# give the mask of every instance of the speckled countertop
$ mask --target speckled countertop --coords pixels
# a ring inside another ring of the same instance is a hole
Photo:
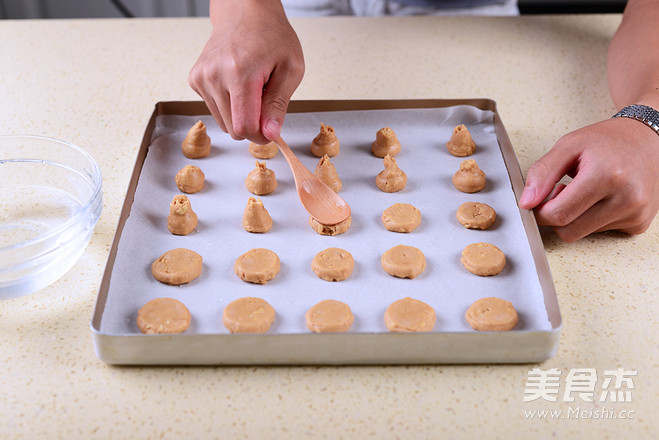
[[[128,181],[146,123],[157,101],[198,99],[187,85],[187,74],[211,30],[205,19],[151,19],[143,20],[53,21],[0,21],[0,134],[27,133],[59,137],[84,147],[100,164],[104,178],[104,210],[89,247],[74,268],[53,286],[27,297],[0,302],[0,437],[10,439],[59,438],[475,438],[650,438],[658,432],[657,316],[659,221],[641,236],[602,233],[568,245],[548,231],[543,235],[564,321],[558,355],[542,364],[492,366],[143,368],[109,367],[95,357],[89,324]],[[608,95],[605,67],[607,45],[620,20],[620,15],[506,18],[304,19],[292,21],[305,49],[307,73],[294,99],[420,98],[490,98],[495,99],[524,171],[565,132],[610,116],[615,111]],[[555,403],[542,398],[524,402],[528,373],[533,368],[560,373]],[[600,401],[607,370],[637,370],[628,402]],[[597,373],[593,402],[587,402],[567,388],[581,385],[578,368]],[[534,410],[562,411],[555,419],[530,414]]]

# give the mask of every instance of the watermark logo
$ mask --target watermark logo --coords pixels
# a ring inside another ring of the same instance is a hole
[[[560,398],[562,402],[579,402],[594,403],[598,405],[610,403],[632,403],[633,380],[637,375],[637,370],[628,370],[620,368],[616,370],[604,370],[600,376],[595,368],[572,368],[564,377],[561,370],[554,368],[546,370],[535,368],[529,371],[522,401],[529,402],[544,400],[550,402],[557,402]],[[569,406],[567,413],[560,410],[525,410],[525,418],[571,418],[575,419],[584,418],[592,419],[601,418],[607,418],[634,419],[634,411],[621,409],[604,407],[583,409],[578,406]]]

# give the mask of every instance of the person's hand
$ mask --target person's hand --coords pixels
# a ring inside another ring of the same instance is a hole
[[[213,31],[198,60],[189,74],[189,84],[203,99],[221,128],[236,140],[247,139],[260,144],[264,144],[279,137],[290,98],[301,81],[304,71],[304,63],[301,45],[286,16],[279,0],[217,0],[211,3],[211,16],[213,23]]]
[[[567,242],[573,242],[591,233],[608,230],[617,230],[632,234],[642,233],[649,227],[659,208],[659,136],[650,128],[635,120],[622,117],[603,121],[572,132],[562,137],[550,151],[529,168],[525,188],[519,202],[520,209],[534,209],[538,224],[552,226],[561,239]],[[566,185],[556,183],[566,175],[574,178]]]

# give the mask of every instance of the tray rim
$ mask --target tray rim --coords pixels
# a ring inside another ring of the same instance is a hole
[[[554,356],[558,347],[562,323],[557,297],[541,236],[532,211],[519,210],[529,244],[544,297],[545,307],[552,327],[550,331],[521,330],[510,332],[440,332],[409,334],[384,333],[248,335],[226,334],[195,334],[165,335],[117,334],[101,332],[100,325],[109,289],[110,279],[122,232],[132,207],[134,196],[158,116],[172,114],[188,116],[211,114],[203,101],[161,101],[156,103],[146,128],[135,162],[100,286],[90,325],[96,356],[107,364],[124,365],[241,365],[270,364],[388,364],[493,363],[526,363],[543,361]],[[287,113],[397,109],[438,108],[469,104],[481,110],[493,111],[494,127],[517,204],[524,186],[524,178],[511,142],[500,117],[494,100],[486,98],[468,99],[384,99],[362,100],[291,100]],[[357,354],[337,361],[326,355],[338,347],[345,347],[345,341],[350,341]],[[448,337],[461,341],[460,348],[468,341],[471,346],[487,348],[487,352],[455,353],[450,349],[455,345]],[[434,350],[423,349],[419,355],[400,359],[400,347],[423,346],[430,345]],[[301,346],[306,339],[313,339],[312,347],[321,346],[319,350],[305,349],[302,356],[290,356],[290,349]],[[505,356],[511,344],[516,347],[529,345],[525,356]],[[218,346],[218,351],[205,350],[200,354],[188,349],[199,345]],[[221,349],[228,346],[242,348],[229,355]],[[373,345],[394,347],[371,353]],[[179,361],[171,359],[168,354],[173,352],[179,356]],[[252,351],[257,344],[260,348],[256,354]],[[378,342],[385,337],[386,345]],[[263,350],[264,345],[275,349]],[[399,345],[391,342],[405,341]],[[224,358],[216,356],[225,353]]]

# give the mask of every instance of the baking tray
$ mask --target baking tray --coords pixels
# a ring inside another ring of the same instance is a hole
[[[133,329],[113,328],[104,323],[104,313],[112,290],[110,286],[123,232],[130,214],[149,148],[154,142],[153,136],[160,116],[208,116],[209,112],[202,102],[158,102],[147,126],[131,179],[99,293],[91,325],[96,353],[101,360],[111,364],[176,364],[199,365],[262,364],[406,364],[429,363],[521,363],[542,361],[555,355],[559,340],[561,319],[553,283],[536,223],[531,212],[516,208],[516,202],[523,188],[523,178],[513,149],[497,111],[495,102],[488,99],[464,100],[386,100],[332,101],[292,101],[289,107],[289,114],[308,115],[319,114],[331,125],[331,112],[353,112],[355,116],[388,111],[415,111],[419,109],[449,109],[467,106],[492,113],[492,126],[505,168],[510,192],[527,244],[532,268],[538,284],[547,324],[538,328],[527,325],[509,332],[476,332],[470,329],[445,331],[440,327],[429,333],[402,334],[361,328],[342,334],[314,334],[307,331],[286,331],[286,327],[260,335],[230,334],[221,328],[219,312],[216,317],[218,331],[195,331],[193,327],[185,333],[176,335],[144,335]],[[414,292],[415,281],[390,278],[390,283],[405,283],[400,296],[418,297]],[[481,241],[479,231],[475,231],[472,242]],[[479,296],[502,296],[493,291]],[[345,247],[337,243],[327,242],[327,246]],[[256,291],[252,296],[269,297]],[[478,197],[467,197],[465,201],[478,200]],[[296,197],[295,192],[289,189],[290,197]],[[267,208],[269,203],[266,195],[263,199]],[[463,158],[453,158],[456,165]],[[134,314],[124,319],[134,321]],[[452,127],[462,121],[451,121]],[[290,115],[286,124],[295,117]],[[399,164],[404,163],[401,155]]]

